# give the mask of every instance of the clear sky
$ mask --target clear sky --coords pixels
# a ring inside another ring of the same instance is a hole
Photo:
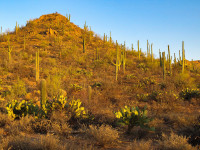
[[[86,20],[88,26],[90,26],[94,32],[102,36],[105,32],[109,36],[111,30],[113,40],[117,40],[122,44],[125,40],[128,47],[131,47],[131,43],[133,43],[135,49],[137,46],[137,40],[140,40],[140,46],[145,53],[146,51],[146,40],[148,39],[150,43],[153,43],[153,48],[155,56],[158,57],[158,50],[167,51],[167,45],[170,44],[171,54],[175,52],[178,56],[178,52],[181,48],[183,39],[185,41],[186,59],[200,60],[200,0],[1,0],[0,5],[0,26],[2,26],[4,31],[8,29],[13,30],[17,21],[21,27],[21,25],[25,25],[27,20],[34,19],[39,17],[44,14],[57,12],[63,15],[71,13],[71,21],[82,28]]]

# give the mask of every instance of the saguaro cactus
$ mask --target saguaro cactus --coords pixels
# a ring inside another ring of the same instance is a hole
[[[169,65],[170,75],[172,74],[172,67],[171,62],[172,64],[172,58],[171,57],[169,45],[168,46],[168,61]]]
[[[111,30],[110,32],[110,41],[109,39],[110,43],[111,45],[112,43]]]
[[[148,52],[149,54],[148,47],[148,39],[147,42],[147,59],[148,57]]]
[[[184,45],[184,41],[182,41],[182,73],[184,73],[185,63],[185,54]]]
[[[174,52],[174,65],[175,67],[177,63],[176,58],[176,54]]]
[[[37,53],[36,51],[36,81],[39,81],[39,49]]]
[[[139,39],[138,41],[138,58],[140,61],[140,50],[139,43]]]
[[[1,28],[1,36],[3,34],[2,31],[2,25]]]
[[[126,59],[126,48],[125,43],[124,41],[123,54],[122,58],[123,66],[123,73],[125,73],[125,69]]]
[[[7,39],[8,47],[8,62],[10,66],[12,59],[11,61],[11,56],[12,48],[10,44],[10,36],[8,34],[8,41]]]
[[[162,61],[163,67],[163,80],[165,80],[165,52],[162,52],[162,56],[163,62]]]
[[[116,63],[112,63],[116,66],[116,82],[118,79],[118,74],[119,68],[121,64],[121,61],[119,56],[119,52],[117,40],[116,41]]]
[[[19,25],[17,24],[17,20],[16,22],[15,33],[17,34],[19,29]]]
[[[96,60],[99,60],[100,59],[98,47],[96,49]]]
[[[41,108],[44,108],[45,107],[47,94],[46,89],[46,80],[44,79],[43,78],[40,82],[40,102]]]
[[[162,67],[162,58],[161,53],[159,48],[159,52],[160,62],[160,67]]]
[[[151,45],[151,62],[153,62],[153,42]]]
[[[71,15],[71,14],[69,14],[69,21],[70,23]]]
[[[133,53],[134,50],[133,45],[133,43],[131,47]]]

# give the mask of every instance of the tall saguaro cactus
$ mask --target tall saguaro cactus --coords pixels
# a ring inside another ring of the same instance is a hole
[[[138,58],[140,61],[140,50],[139,43],[139,39],[138,41]]]
[[[8,41],[7,39],[8,47],[8,63],[10,66],[11,62],[11,56],[12,48],[10,44],[10,36],[8,34]]]
[[[119,52],[117,40],[116,41],[116,63],[112,63],[116,66],[116,82],[118,79],[118,74],[119,68],[121,64],[121,61],[119,56]]]
[[[148,44],[148,39],[147,41],[147,59],[148,57],[149,51],[148,46],[149,42]]]
[[[185,54],[184,45],[184,41],[182,41],[182,73],[184,73],[185,63]]]
[[[111,30],[110,32],[110,41],[109,39],[110,43],[111,45],[112,43]]]
[[[174,65],[175,67],[177,63],[176,58],[176,54],[174,52]]]
[[[153,62],[153,42],[151,45],[151,62]]]
[[[171,66],[172,61],[170,51],[169,44],[168,46],[168,61],[169,65],[170,75],[172,74],[172,64]]]
[[[162,52],[162,59],[163,63],[162,61],[163,67],[163,80],[165,80],[165,52]]]
[[[125,43],[124,41],[123,54],[122,58],[123,66],[123,73],[125,73],[125,69],[126,59],[126,48]]]
[[[41,108],[44,108],[45,107],[47,94],[46,89],[46,80],[44,79],[43,78],[40,82],[40,102]]]
[[[162,58],[161,53],[159,48],[159,52],[160,62],[160,67],[162,67]]]
[[[36,51],[36,81],[39,81],[39,49],[37,53]]]
[[[96,49],[96,60],[99,60],[100,58],[98,47]]]

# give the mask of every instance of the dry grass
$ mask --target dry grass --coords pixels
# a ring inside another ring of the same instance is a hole
[[[3,140],[3,141],[0,146],[2,149],[3,150],[37,150],[64,150],[65,148],[56,137],[50,136],[41,136],[37,137],[25,136],[12,136],[14,137],[9,137]]]
[[[111,126],[107,125],[103,125],[99,127],[92,125],[91,126],[90,124],[89,129],[86,130],[86,134],[92,139],[93,139],[99,144],[103,146],[109,146],[116,145],[119,141],[119,135],[118,131],[112,128]]]
[[[171,136],[165,135],[167,134],[162,134],[162,140],[157,142],[159,143],[159,148],[165,150],[197,150],[197,148],[196,147],[192,147],[187,141],[189,140],[185,137],[176,135],[176,134],[172,132],[170,135]]]
[[[147,141],[142,140],[140,141],[136,141],[136,140],[130,144],[127,149],[136,150],[153,150],[152,143],[152,141],[151,140]]]

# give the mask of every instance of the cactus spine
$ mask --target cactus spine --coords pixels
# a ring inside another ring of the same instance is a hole
[[[185,63],[185,54],[184,45],[184,41],[182,41],[182,73],[184,73]]]
[[[46,88],[46,80],[44,79],[43,78],[40,82],[40,98],[41,96],[40,101],[41,108],[44,108],[46,103],[46,95],[47,97]]]
[[[39,49],[37,53],[36,51],[36,82],[39,81]]]

